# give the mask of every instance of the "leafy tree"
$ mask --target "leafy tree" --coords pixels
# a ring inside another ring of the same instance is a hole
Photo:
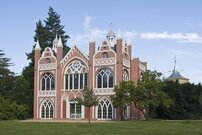
[[[120,82],[119,86],[115,86],[114,90],[115,94],[111,96],[111,99],[114,106],[115,107],[120,109],[120,112],[121,120],[124,120],[125,116],[123,115],[125,115],[124,110],[128,108],[127,107],[132,103],[132,98],[131,98],[134,93],[135,89],[135,86],[133,81],[123,81],[121,82]]]
[[[91,89],[89,90],[86,86],[84,89],[84,93],[83,98],[79,98],[77,99],[79,104],[83,105],[88,108],[88,114],[89,118],[88,116],[88,122],[90,128],[90,121],[91,107],[97,105],[98,103],[97,98],[94,94],[93,90]]]
[[[37,39],[39,40],[42,51],[47,47],[51,47],[52,49],[52,43],[55,37],[55,36],[57,32],[57,35],[61,36],[61,37],[63,44],[63,54],[65,54],[68,52],[69,48],[69,47],[66,46],[67,38],[68,40],[69,36],[65,34],[64,27],[65,26],[61,25],[60,15],[57,14],[52,7],[49,7],[48,17],[44,20],[45,24],[45,26],[41,20],[40,20],[36,23],[36,27],[35,31],[34,40],[36,43]],[[30,62],[28,66],[24,68],[22,74],[25,79],[29,81],[29,92],[30,90],[29,98],[31,102],[30,101],[29,108],[30,112],[34,112],[33,111],[33,100],[34,82],[34,51],[35,45],[33,45],[33,48],[31,52],[29,53],[27,53],[27,59],[31,61]],[[32,117],[32,113],[30,115],[30,117]]]
[[[28,107],[32,102],[32,100],[33,98],[30,99],[31,95],[31,92],[29,88],[29,82],[26,80],[25,79],[23,76],[16,76],[15,78],[14,85],[12,87],[12,92],[10,98],[12,100],[16,101],[17,104],[26,104]],[[29,113],[31,113],[30,111]]]
[[[27,106],[22,104],[20,105],[18,104],[14,101],[7,99],[4,98],[0,96],[0,120],[6,120],[19,119],[23,119],[27,117],[27,112],[28,108]]]
[[[202,114],[202,88],[201,84],[190,84],[192,83],[179,84],[178,82],[166,81],[165,82],[166,86],[164,87],[163,91],[173,98],[175,104],[168,109],[163,106],[159,106],[156,110],[158,119],[159,118],[168,119],[196,119],[201,118]]]
[[[161,74],[160,72],[148,70],[142,74],[142,78],[139,80],[136,88],[135,93],[132,98],[133,101],[136,107],[137,108],[142,111],[146,119],[149,119],[150,115],[150,108],[153,107],[157,107],[160,105],[162,105],[166,107],[170,107],[171,104],[172,106],[172,101],[168,95],[162,91],[164,85],[161,79],[160,80]]]

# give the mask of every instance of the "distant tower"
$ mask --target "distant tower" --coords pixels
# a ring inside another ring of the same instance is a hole
[[[175,56],[174,67],[174,68],[171,75],[167,78],[167,80],[174,81],[174,82],[178,80],[178,82],[181,84],[186,83],[190,80],[187,78],[183,77],[177,69],[176,67],[177,63],[176,61],[176,57]]]
[[[107,36],[107,40],[112,48],[113,46],[114,48],[115,42],[116,38],[115,40],[116,37],[114,32],[113,32],[111,27],[112,23],[110,25],[110,30],[107,35],[106,38]]]

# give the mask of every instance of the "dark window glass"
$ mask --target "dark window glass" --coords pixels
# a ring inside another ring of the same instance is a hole
[[[68,81],[68,75],[65,75],[65,89],[68,89],[68,83],[69,79]]]
[[[108,79],[106,74],[104,74],[103,77],[103,88],[107,88],[107,84],[108,80],[106,79]]]
[[[50,90],[50,79],[48,77],[46,80],[46,90]]]
[[[113,77],[111,73],[109,76],[109,86],[110,88],[113,87]]]
[[[103,119],[106,119],[107,117],[107,109],[105,104],[103,107]]]
[[[108,119],[112,119],[112,108],[111,103],[108,108]]]
[[[51,104],[50,109],[50,118],[53,118],[53,106]]]
[[[83,89],[83,74],[80,74],[80,89]]]
[[[101,88],[102,82],[102,78],[100,74],[99,73],[97,80],[97,87],[100,88]]]
[[[73,82],[72,81],[73,77],[72,79],[72,74],[70,74],[70,89],[72,89],[72,84]]]
[[[55,80],[56,79],[52,78],[51,83],[51,90],[55,90]]]
[[[87,85],[87,80],[88,82],[87,78],[88,79],[87,77],[87,73],[85,73],[85,83],[84,81],[85,85],[86,87]]]
[[[45,80],[46,79],[42,78],[42,90],[45,90]]]
[[[49,118],[49,108],[50,107],[46,106],[46,118]]]
[[[78,89],[78,74],[74,74],[74,89]]]
[[[41,114],[41,118],[45,118],[45,109],[43,105],[42,107]]]

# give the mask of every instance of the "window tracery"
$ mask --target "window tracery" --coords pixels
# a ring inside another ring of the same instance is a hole
[[[55,79],[52,73],[47,73],[43,74],[43,75],[41,79],[41,88],[42,92],[44,90],[55,90]]]
[[[85,64],[80,60],[76,59],[77,60],[74,60],[69,64],[67,68],[67,72],[65,74],[65,89],[69,90],[74,89],[83,89],[87,84],[87,68]]]
[[[97,75],[96,74],[97,88],[112,88],[113,86],[113,76],[112,72],[108,69],[101,69]]]

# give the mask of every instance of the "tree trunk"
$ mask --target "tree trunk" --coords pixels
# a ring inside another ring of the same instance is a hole
[[[120,108],[120,112],[121,120],[122,122],[124,118],[122,117],[124,117],[123,114],[123,108]]]
[[[88,107],[88,116],[89,114],[88,122],[89,128],[90,126],[90,113],[91,115],[90,107]]]

